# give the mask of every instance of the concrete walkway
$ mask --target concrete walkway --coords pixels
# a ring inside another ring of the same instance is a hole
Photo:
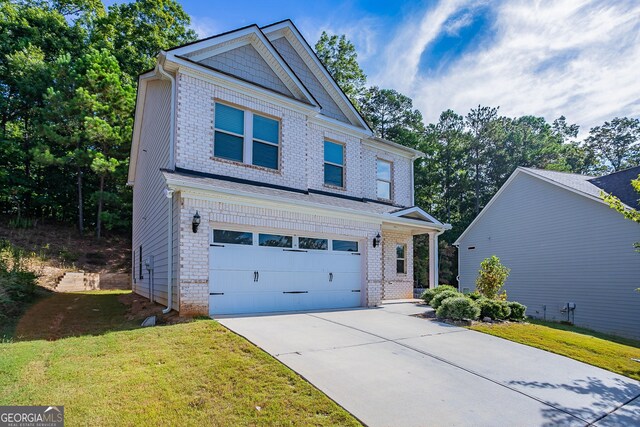
[[[304,377],[369,426],[539,426],[572,425],[625,426],[640,425],[640,382],[561,356],[480,333],[412,316],[432,309],[411,303],[396,303],[372,309],[284,314],[218,319],[222,324],[256,344]]]

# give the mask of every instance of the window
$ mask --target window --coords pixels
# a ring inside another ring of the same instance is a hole
[[[278,164],[279,122],[275,120],[257,115],[253,115],[253,147],[252,164],[278,170]]]
[[[259,234],[259,246],[280,247],[288,248],[292,248],[293,240],[291,236],[287,236],[270,234]]]
[[[333,240],[332,243],[332,249],[335,251],[358,252],[358,242],[354,241]]]
[[[279,169],[279,156],[280,124],[278,120],[273,119],[222,104],[215,103],[215,112],[214,157],[247,163],[275,170]]]
[[[140,245],[139,248],[139,279],[143,279],[143,263],[142,256],[143,254],[142,249],[142,245]]]
[[[328,239],[309,238],[305,237],[299,237],[299,248],[301,249],[324,250],[328,250]]]
[[[244,245],[253,245],[253,234],[250,232],[243,232],[227,230],[213,230],[213,239],[214,243],[222,243]]]
[[[344,146],[341,144],[328,141],[324,141],[324,183],[331,186],[344,187]]]
[[[391,169],[392,167],[390,162],[378,159],[377,162],[377,197],[380,199],[391,200]]]
[[[243,158],[244,124],[244,111],[223,104],[215,103],[215,125],[214,148],[214,156],[226,159],[242,162]]]
[[[396,247],[397,270],[397,273],[402,273],[402,274],[406,273],[406,257],[405,259],[406,246],[402,244],[398,244]]]

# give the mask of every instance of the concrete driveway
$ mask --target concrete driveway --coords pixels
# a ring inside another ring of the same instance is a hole
[[[611,426],[640,425],[640,382],[554,354],[480,333],[411,316],[432,309],[411,303],[385,304],[381,308],[224,318],[218,320],[225,326],[259,346],[308,380],[366,424],[372,426],[527,426],[586,425]]]

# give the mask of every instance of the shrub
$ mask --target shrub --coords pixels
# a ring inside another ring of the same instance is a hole
[[[456,320],[463,320],[465,319],[474,320],[478,318],[481,312],[479,307],[471,300],[462,296],[457,297],[450,297],[442,301],[436,312],[437,318],[450,318]]]
[[[481,318],[488,317],[495,320],[503,320],[509,317],[511,313],[511,310],[507,302],[485,298],[482,298],[477,301],[477,303],[481,311]]]
[[[431,301],[430,304],[434,309],[437,309],[444,300],[448,298],[461,296],[463,295],[456,291],[447,290],[442,292],[441,292],[434,296]]]
[[[426,304],[430,304],[432,299],[437,295],[442,292],[447,291],[453,291],[457,292],[457,289],[452,286],[448,285],[441,285],[435,288],[425,290],[422,294],[420,298],[424,300]]]
[[[433,289],[435,289],[436,293],[438,293],[446,291],[454,291],[458,292],[458,289],[455,287],[450,285],[442,284]]]
[[[481,266],[476,281],[476,288],[479,293],[488,298],[495,299],[498,295],[498,293],[509,275],[510,269],[502,265],[499,258],[494,255],[481,262]]]
[[[479,293],[476,291],[474,291],[474,292],[466,294],[465,293],[465,297],[466,297],[473,301],[476,301],[484,297]]]
[[[517,321],[522,320],[525,318],[526,306],[520,303],[513,301],[511,302],[507,302],[508,307],[510,308],[511,312],[508,318],[511,320],[515,320]]]

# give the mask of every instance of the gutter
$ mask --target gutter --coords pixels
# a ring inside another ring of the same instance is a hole
[[[166,314],[172,310],[173,301],[173,210],[173,190],[166,188],[165,193],[168,200],[168,218],[167,241],[167,306],[161,313]],[[175,170],[174,150],[175,144],[175,95],[176,91],[175,78],[170,74],[164,70],[163,65],[167,53],[161,52],[158,61],[158,71],[161,75],[170,80],[171,84],[170,119],[169,144],[169,154],[168,169]]]

